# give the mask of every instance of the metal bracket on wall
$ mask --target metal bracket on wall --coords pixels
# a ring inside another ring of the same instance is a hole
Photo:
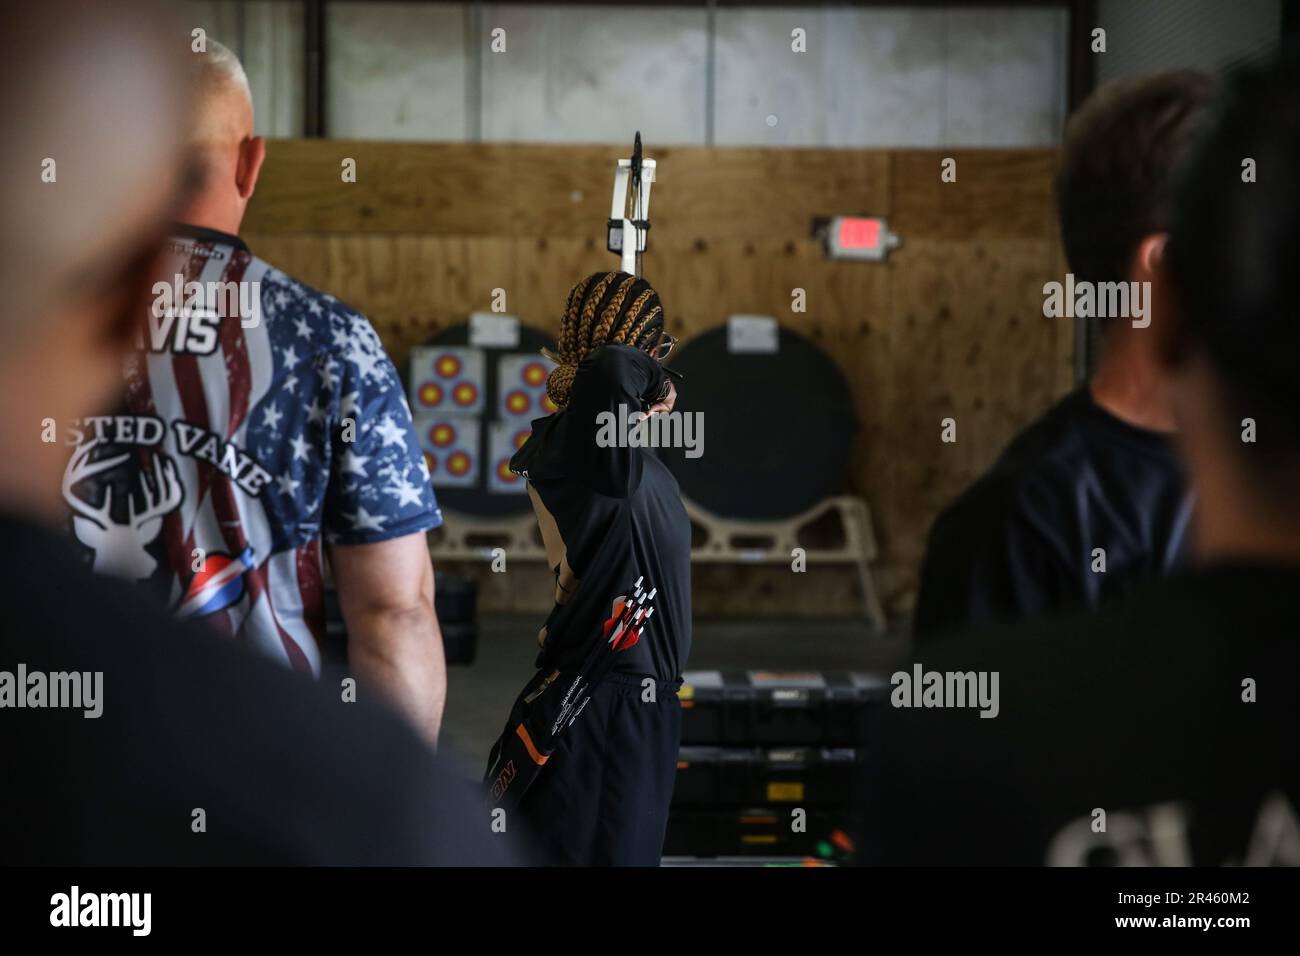
[[[304,37],[303,67],[304,71],[304,136],[310,138],[320,138],[325,136],[325,118],[326,53],[325,49],[326,21],[325,0],[305,0],[303,11]]]

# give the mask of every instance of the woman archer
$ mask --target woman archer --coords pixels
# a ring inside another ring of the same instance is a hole
[[[502,737],[493,748],[486,780],[495,802],[524,823],[546,863],[578,865],[659,865],[681,738],[677,691],[691,643],[690,526],[676,480],[662,463],[642,447],[615,447],[600,438],[600,422],[609,416],[668,414],[674,406],[676,390],[661,364],[674,346],[657,293],[645,280],[619,271],[593,274],[575,285],[568,296],[547,391],[558,413],[534,421],[532,434],[510,463],[513,471],[525,477],[555,580],[554,606],[539,634],[538,670],[516,700]]]

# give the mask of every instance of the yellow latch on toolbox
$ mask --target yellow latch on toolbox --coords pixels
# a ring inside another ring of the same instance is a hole
[[[767,800],[776,802],[800,801],[804,799],[804,784],[800,782],[768,782],[767,787]]]

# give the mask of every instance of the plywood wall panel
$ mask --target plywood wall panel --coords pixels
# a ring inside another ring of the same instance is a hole
[[[686,340],[740,312],[770,314],[825,348],[849,381],[859,425],[847,487],[871,502],[882,552],[878,571],[887,601],[896,612],[910,607],[927,529],[939,509],[994,460],[1011,435],[1070,387],[1074,332],[1070,323],[1042,318],[1042,285],[1064,271],[1051,199],[1052,153],[1042,150],[959,150],[957,183],[941,183],[938,164],[948,151],[696,149],[661,149],[646,274],[661,292],[673,332]],[[396,361],[403,364],[411,346],[491,305],[494,289],[505,290],[507,311],[531,326],[554,331],[571,283],[592,271],[616,267],[603,236],[615,147],[276,142],[246,226],[250,246],[267,260],[367,312]],[[828,570],[813,583],[785,573],[742,568],[702,572],[695,597],[702,614],[743,608],[857,614],[861,605],[850,573]],[[839,212],[886,214],[904,242],[885,264],[830,262],[809,233],[813,218]],[[340,155],[359,158],[358,184],[335,184]],[[958,419],[958,443],[939,442],[943,417]],[[790,309],[796,288],[805,291],[806,311]],[[783,382],[755,402],[779,401]],[[714,587],[720,574],[732,585]]]
[[[392,143],[334,140],[277,140],[269,143],[267,160],[245,226],[255,233],[424,233],[440,235],[511,235],[515,205],[514,162],[511,151],[487,144]],[[353,183],[342,180],[343,161],[355,160],[356,178]]]
[[[924,533],[936,513],[994,461],[1011,437],[1056,398],[1061,380],[1059,338],[1073,335],[1068,323],[1042,317],[1042,285],[1056,258],[1053,244],[1044,240],[1001,239],[971,242],[917,239],[893,262],[893,378],[886,421],[896,492],[878,513],[898,568],[914,568],[923,553]],[[955,419],[957,442],[942,442],[942,421]]]
[[[423,233],[439,235],[499,235],[586,238],[609,217],[613,162],[631,146],[550,146],[487,144],[385,143],[333,140],[281,140],[273,142],[245,228],[255,233]],[[724,149],[682,148],[653,150],[661,182],[672,186],[653,192],[653,233],[690,239],[747,237],[808,238],[812,216],[843,212],[885,214],[889,203],[890,154],[884,151]],[[342,161],[356,160],[356,182],[342,182]]]
[[[962,241],[1000,237],[1054,238],[1057,230],[1052,187],[1055,153],[1050,150],[915,150],[897,151],[892,154],[893,228],[903,235]],[[955,159],[956,182],[943,182],[940,175],[944,159]]]

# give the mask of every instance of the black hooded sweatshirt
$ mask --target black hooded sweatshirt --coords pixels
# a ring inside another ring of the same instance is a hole
[[[546,547],[548,563],[556,574],[556,603],[542,631],[538,667],[571,672],[579,667],[597,641],[603,640],[606,623],[616,616],[621,600],[642,591],[645,605],[654,609],[634,646],[615,654],[614,672],[652,676],[659,681],[674,681],[682,674],[691,646],[690,526],[676,479],[649,449],[609,439],[628,435],[627,416],[644,410],[666,391],[664,372],[658,362],[641,350],[621,345],[606,345],[593,352],[579,366],[567,406],[559,413],[535,420],[531,437],[512,459],[511,469],[527,479]]]

